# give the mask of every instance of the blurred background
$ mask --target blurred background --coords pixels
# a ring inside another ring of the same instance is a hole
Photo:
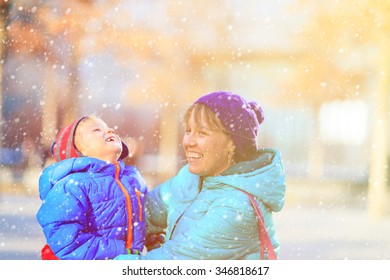
[[[116,129],[133,152],[127,163],[136,165],[144,176],[150,189],[175,174],[184,163],[181,145],[183,131],[182,116],[186,109],[202,94],[219,90],[232,91],[261,104],[266,115],[258,139],[259,146],[278,148],[281,152],[287,178],[286,208],[276,216],[282,241],[287,249],[282,257],[287,259],[372,258],[390,258],[390,233],[389,140],[390,16],[390,0],[305,1],[229,0],[147,0],[137,1],[115,0],[0,0],[0,109],[0,211],[0,258],[36,258],[43,240],[34,218],[40,203],[38,196],[38,180],[41,169],[53,162],[49,150],[58,130],[78,116],[95,113]],[[308,243],[303,234],[322,237],[318,243]],[[351,246],[336,254],[332,249],[346,242]],[[31,253],[26,255],[16,250],[18,246],[31,247]],[[341,235],[328,231],[343,227]],[[30,237],[15,238],[28,231]]]

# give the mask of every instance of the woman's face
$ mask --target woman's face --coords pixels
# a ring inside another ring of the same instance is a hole
[[[188,162],[190,172],[200,176],[217,176],[227,169],[231,163],[231,155],[234,148],[233,143],[229,135],[220,130],[212,129],[204,122],[196,123],[192,112],[185,129],[185,134],[183,138],[183,146]]]

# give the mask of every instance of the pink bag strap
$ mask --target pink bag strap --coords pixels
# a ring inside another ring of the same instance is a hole
[[[253,207],[258,218],[258,228],[260,243],[260,255],[261,259],[264,259],[264,246],[266,247],[268,255],[268,259],[271,260],[275,260],[277,259],[276,254],[272,245],[271,241],[267,232],[265,228],[264,222],[260,208],[257,202],[252,195],[240,189],[238,189],[247,195],[250,200]]]

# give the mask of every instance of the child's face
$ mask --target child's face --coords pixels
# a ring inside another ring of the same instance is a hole
[[[122,152],[122,143],[120,138],[113,129],[108,127],[106,123],[100,119],[96,118],[88,118],[81,122],[77,127],[75,135],[75,145],[80,152],[85,156],[93,157],[112,163],[116,163],[120,156]]]

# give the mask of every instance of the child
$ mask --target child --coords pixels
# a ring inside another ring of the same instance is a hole
[[[147,192],[147,187],[138,170],[132,166],[125,166],[123,159],[127,157],[129,152],[127,147],[113,129],[109,128],[104,121],[93,115],[89,115],[76,120],[61,130],[52,146],[52,153],[57,162],[44,169],[39,180],[39,192],[42,204],[37,214],[37,219],[43,230],[47,243],[42,250],[42,259],[112,259],[119,254],[138,254],[143,250],[145,239],[145,221],[144,196]]]

